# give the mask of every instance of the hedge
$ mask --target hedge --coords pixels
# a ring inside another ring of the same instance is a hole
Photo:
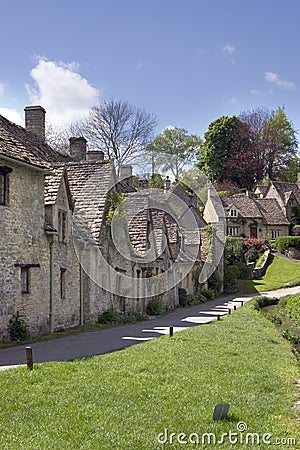
[[[281,237],[277,237],[275,241],[277,251],[278,251],[283,254],[284,254],[289,247],[293,247],[299,250],[300,250],[300,236],[283,236]]]

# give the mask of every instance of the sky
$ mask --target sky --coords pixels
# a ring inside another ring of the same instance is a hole
[[[158,134],[168,126],[176,126],[203,137],[210,123],[223,115],[230,116],[260,107],[265,107],[271,110],[284,106],[287,116],[297,131],[300,126],[300,0],[74,0],[11,0],[1,3],[0,14],[1,19],[0,32],[1,49],[0,72],[0,114],[20,124],[24,124],[24,107],[28,105],[41,105],[47,110],[46,117],[49,123],[65,126],[83,117],[91,107],[111,98],[125,101],[157,116],[158,124],[154,133]]]

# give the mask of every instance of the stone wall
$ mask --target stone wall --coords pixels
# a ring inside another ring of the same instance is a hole
[[[0,206],[0,270],[1,274],[0,283],[0,336],[6,336],[8,321],[17,310],[23,315],[25,321],[33,333],[44,332],[48,330],[49,316],[49,306],[48,302],[49,294],[49,246],[44,231],[44,172],[14,163],[8,163],[0,158],[0,165],[7,165],[13,170],[9,175],[9,201],[8,206]],[[23,264],[29,266],[29,293],[21,293],[21,268]]]

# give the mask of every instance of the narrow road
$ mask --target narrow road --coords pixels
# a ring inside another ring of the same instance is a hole
[[[174,311],[148,321],[138,322],[134,324],[120,326],[77,334],[52,340],[34,343],[30,345],[33,351],[34,363],[56,361],[71,360],[77,358],[103,354],[114,351],[155,338],[159,337],[165,334],[169,334],[169,327],[173,327],[174,333],[179,332],[187,328],[208,323],[215,320],[220,316],[228,314],[229,310],[234,310],[253,298],[253,294],[248,296],[233,296],[220,298],[203,304],[185,308],[179,308]],[[25,352],[26,344],[0,350],[0,370],[4,370],[13,366],[25,364]],[[265,295],[279,297],[290,294],[300,293],[300,286],[297,287],[277,290],[262,294]]]

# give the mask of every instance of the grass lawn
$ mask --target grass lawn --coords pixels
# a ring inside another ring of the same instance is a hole
[[[298,376],[296,362],[288,342],[281,338],[271,322],[247,304],[221,320],[175,334],[172,338],[166,336],[110,354],[64,363],[51,363],[36,365],[33,371],[22,368],[0,373],[1,398],[0,449],[24,450],[28,449],[139,450],[197,448],[202,449],[268,449],[274,446],[261,441],[263,434],[270,433],[273,437],[266,437],[272,442],[276,439],[296,439],[297,443],[275,447],[293,449],[300,448],[300,434],[292,404],[297,398],[295,380]],[[214,405],[222,402],[231,404],[228,420],[213,422],[212,417]],[[222,433],[237,433],[238,444],[230,444],[228,436],[223,437],[224,443],[214,443],[212,434],[210,446],[204,433],[214,433],[217,441],[221,439]],[[158,443],[157,435],[168,430],[168,445]],[[247,433],[258,433],[253,437],[255,444],[246,443]],[[247,431],[237,431],[242,429],[241,421],[247,424]],[[187,442],[178,444],[178,438]],[[199,438],[199,446],[194,445]]]
[[[240,292],[238,293],[243,294],[257,292],[261,292],[273,290],[280,288],[285,284],[291,282],[298,279],[300,285],[300,264],[288,260],[274,255],[272,262],[267,269],[265,276],[259,280],[239,280]]]

